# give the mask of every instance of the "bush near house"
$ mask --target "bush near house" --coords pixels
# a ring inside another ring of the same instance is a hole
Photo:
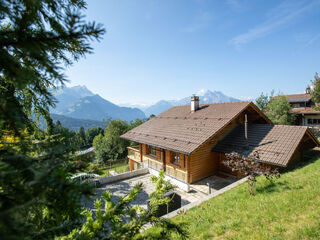
[[[185,222],[189,224],[188,229],[190,232],[190,239],[299,239],[320,239],[320,158],[312,160],[309,164],[290,172],[285,173],[273,184],[262,177],[258,177],[255,192],[255,196],[250,196],[247,189],[247,184],[243,184],[186,212],[174,218],[175,223]]]

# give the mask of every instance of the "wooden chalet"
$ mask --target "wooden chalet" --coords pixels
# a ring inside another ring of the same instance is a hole
[[[320,111],[314,109],[315,104],[312,100],[311,95],[308,88],[307,88],[305,93],[303,94],[299,94],[285,95],[287,98],[290,104],[291,108],[291,113],[294,113],[296,116],[295,125],[297,125],[306,126],[314,128],[319,128],[320,126]]]
[[[139,143],[137,147],[128,147],[128,156],[131,171],[142,166],[149,168],[151,173],[156,174],[162,169],[167,177],[182,189],[186,189],[189,184],[222,171],[231,172],[224,168],[221,163],[225,153],[236,151],[243,155],[259,154],[259,159],[264,163],[285,168],[301,160],[304,150],[317,146],[320,144],[307,127],[275,125],[251,102],[238,102],[203,104],[199,105],[199,100],[198,96],[191,96],[191,105],[173,107],[126,133],[120,137]]]

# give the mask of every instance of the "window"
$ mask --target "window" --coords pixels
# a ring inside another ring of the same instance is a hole
[[[320,125],[320,119],[307,119],[307,121],[308,125]]]
[[[149,146],[149,155],[156,157],[156,148],[152,146]]]
[[[179,153],[180,152],[174,152],[173,161],[174,164],[179,165],[180,160]]]
[[[297,108],[301,107],[300,104],[292,104],[291,107],[293,108]]]

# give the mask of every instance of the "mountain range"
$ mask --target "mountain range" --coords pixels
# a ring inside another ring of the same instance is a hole
[[[184,105],[190,104],[190,97],[186,97],[178,100],[161,100],[156,103],[155,104],[143,109],[146,116],[150,116],[152,114],[157,115],[173,106]],[[213,91],[207,90],[201,89],[203,90],[198,91],[196,95],[200,97],[200,103],[205,103],[226,102],[232,102],[239,101],[241,100],[231,97],[227,96],[221,92],[219,91]]]
[[[87,119],[99,121],[106,120],[109,118],[114,119],[119,119],[127,121],[133,120],[137,118],[145,118],[145,114],[141,110],[137,108],[123,107],[118,106],[103,98],[99,95],[93,93],[84,86],[69,87],[60,88],[56,91],[53,92],[56,99],[56,107],[49,110],[51,113],[65,116],[78,119]]]
[[[82,126],[87,128],[100,126],[104,128],[105,124],[103,120],[107,120],[108,118],[129,121],[139,118],[143,118],[148,117],[152,114],[157,115],[173,106],[190,104],[190,96],[175,100],[161,100],[152,105],[137,105],[127,104],[117,105],[103,98],[99,95],[92,92],[85,86],[76,86],[72,87],[67,87],[59,88],[55,91],[52,91],[56,99],[56,107],[49,110],[54,121],[59,120],[62,125],[74,130],[78,130]],[[238,99],[227,96],[219,91],[201,90],[196,93],[200,98],[200,103],[228,102],[241,101]]]

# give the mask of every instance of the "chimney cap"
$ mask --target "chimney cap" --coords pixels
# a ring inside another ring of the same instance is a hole
[[[198,96],[194,94],[191,96],[191,100],[194,101],[195,101],[199,100],[199,96]]]

